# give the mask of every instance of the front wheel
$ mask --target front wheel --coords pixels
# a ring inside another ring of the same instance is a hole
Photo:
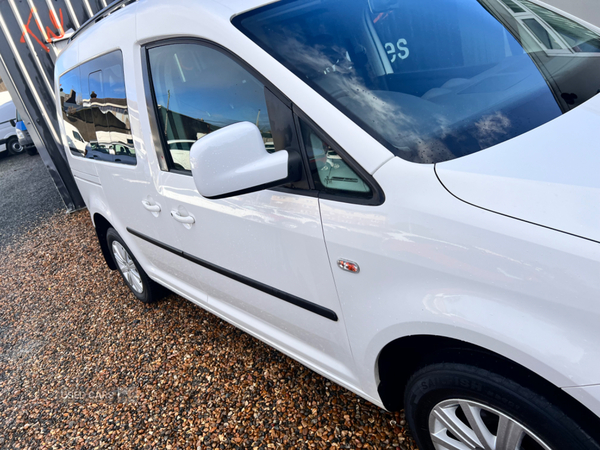
[[[18,139],[15,137],[11,137],[6,143],[7,148],[9,153],[13,155],[15,155],[23,153],[24,149],[19,143]]]
[[[464,364],[440,363],[425,367],[415,373],[409,380],[405,393],[405,412],[411,429],[421,450],[561,450],[565,449],[598,450],[600,446],[576,423],[545,397],[514,381],[489,371]]]
[[[160,299],[164,294],[164,288],[150,279],[146,273],[141,267],[129,249],[115,229],[109,228],[106,233],[107,244],[116,266],[124,281],[131,291],[138,299],[144,303],[152,303]]]

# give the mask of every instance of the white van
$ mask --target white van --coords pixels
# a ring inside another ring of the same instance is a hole
[[[23,149],[19,143],[15,127],[16,121],[16,109],[14,104],[10,97],[10,93],[6,92],[0,92],[0,153],[8,151],[11,154],[18,154],[23,152]]]
[[[164,286],[383,408],[404,410],[421,449],[600,449],[600,95],[600,30],[532,0],[205,0],[142,0],[116,3],[80,30],[57,60],[55,82],[62,138],[72,171],[89,210],[108,266],[119,271],[135,296],[146,303],[158,299]]]

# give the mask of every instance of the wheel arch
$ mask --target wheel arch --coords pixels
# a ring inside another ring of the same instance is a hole
[[[103,216],[99,213],[95,213],[92,217],[98,239],[100,247],[106,263],[108,267],[112,270],[116,270],[117,268],[111,255],[106,240],[106,233],[109,228],[114,228],[110,222]]]
[[[432,335],[411,335],[389,342],[381,351],[377,359],[377,369],[379,377],[378,392],[385,408],[391,411],[402,410],[406,384],[412,375],[421,368],[430,364],[446,362],[467,364],[494,372],[516,381],[546,397],[549,401],[568,413],[573,419],[595,439],[600,442],[600,418],[573,397],[546,379],[520,364],[492,351],[467,342],[452,338]]]

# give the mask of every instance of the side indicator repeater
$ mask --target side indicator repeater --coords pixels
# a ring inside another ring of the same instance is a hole
[[[359,273],[360,269],[357,263],[350,261],[342,259],[337,260],[338,267],[339,267],[343,270],[355,273]]]

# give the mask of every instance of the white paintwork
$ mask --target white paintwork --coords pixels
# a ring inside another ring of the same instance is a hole
[[[585,240],[473,207],[451,196],[437,180],[432,166],[410,164],[396,158],[376,172],[376,179],[386,191],[386,202],[378,208],[321,200],[322,217],[331,265],[340,257],[359,262],[361,269],[360,276],[339,270],[333,272],[350,330],[373,330],[367,339],[360,333],[348,333],[362,384],[374,396],[377,380],[372,376],[379,349],[396,337],[420,334],[440,335],[478,344],[514,360],[540,374],[558,386],[569,386],[598,383],[600,373],[600,330],[597,326],[600,315],[600,246]]]
[[[598,416],[600,416],[600,385],[594,385],[592,386],[574,387],[564,388],[564,391],[568,393],[575,398],[588,407],[592,412]]]
[[[10,94],[8,91],[2,91],[4,92],[0,92],[0,106],[5,104],[8,102],[12,101]]]
[[[267,153],[261,134],[257,126],[249,122],[240,122],[218,130],[206,136],[194,143],[191,149],[189,158],[196,188],[201,195],[208,198],[220,196],[275,182],[287,178],[288,174],[288,151],[284,150],[271,154]]]
[[[433,166],[412,164],[397,158],[286,69],[230,25],[231,16],[258,3],[250,0],[230,2],[179,0],[176,5],[158,0],[141,0],[108,17],[77,38],[58,60],[55,71],[58,76],[77,64],[119,48],[123,51],[128,106],[138,165],[125,166],[73,157],[67,150],[68,158],[91,215],[102,214],[118,231],[149,276],[188,299],[379,405],[377,359],[382,347],[395,339],[418,334],[451,337],[484,347],[521,364],[568,392],[594,412],[600,415],[600,393],[594,388],[575,388],[600,383],[600,246],[595,242],[475,207],[451,195],[438,181]],[[270,190],[214,201],[199,196],[192,176],[160,171],[149,124],[141,59],[141,44],[173,36],[195,36],[213,41],[235,52],[277,86],[376,179],[387,196],[384,204],[375,206],[344,203]],[[438,167],[443,180],[455,194],[481,202],[483,206],[577,234],[594,236],[593,216],[571,212],[569,202],[582,202],[572,186],[595,190],[598,185],[585,165],[597,158],[598,98],[533,132],[488,150]],[[201,267],[130,235],[127,227],[230,270],[334,310],[340,318],[335,323]],[[339,258],[358,262],[360,274],[344,272],[336,266]],[[177,222],[170,213],[175,211],[182,217],[194,217],[194,224]],[[478,186],[470,192],[466,190],[465,179]],[[529,189],[516,194],[520,182],[525,182]],[[144,205],[161,205],[161,211],[147,210]],[[558,193],[563,196],[559,202],[545,199]],[[490,172],[493,161],[499,162],[498,172]],[[547,173],[538,168],[547,158]],[[552,167],[569,170],[562,175]],[[564,159],[556,159],[567,147]],[[572,126],[581,133],[573,137]]]
[[[589,125],[600,121],[600,96],[596,96],[572,111],[520,137],[469,156],[435,165],[436,171],[445,187],[457,197],[472,204],[504,214],[591,239],[600,242],[600,141],[597,128]]]
[[[4,140],[13,137],[17,137],[15,128],[9,121],[12,119],[16,119],[16,108],[7,91],[0,94],[0,139]],[[7,151],[8,149],[6,144],[0,144],[0,152]]]
[[[256,8],[272,3],[280,0],[215,0],[228,8],[237,15]]]

